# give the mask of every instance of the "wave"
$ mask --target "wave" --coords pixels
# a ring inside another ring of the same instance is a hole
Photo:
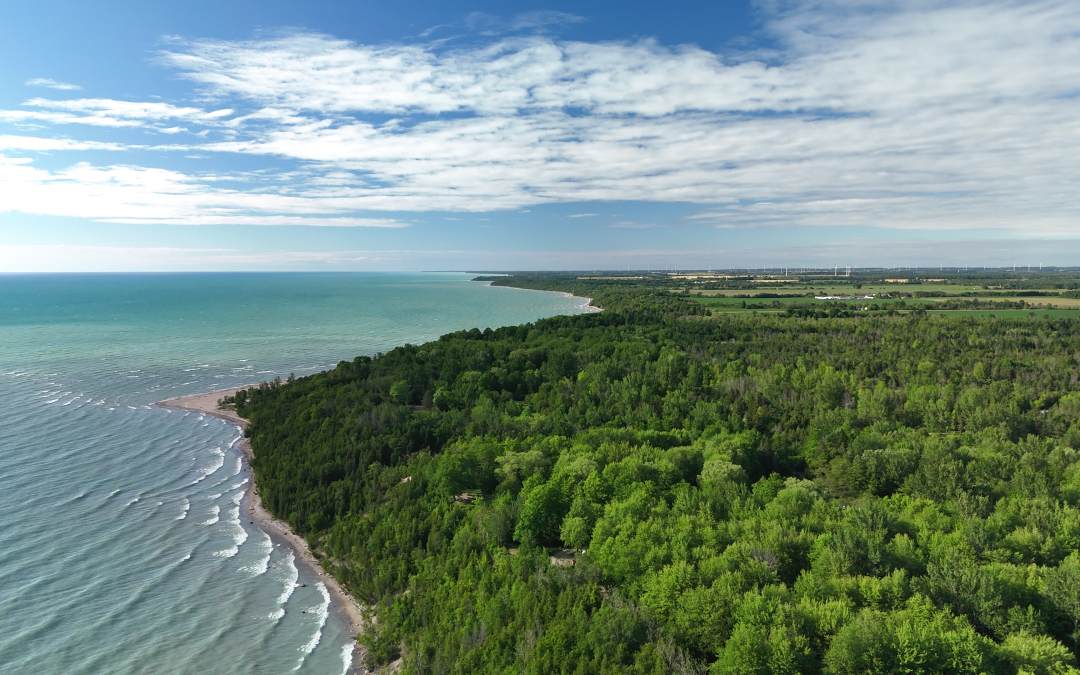
[[[268,621],[269,620],[275,621],[279,620],[285,616],[285,612],[284,608],[279,608],[267,616]]]
[[[199,524],[203,525],[211,525],[216,524],[220,520],[219,516],[220,512],[220,507],[215,505],[211,507],[211,511],[212,517],[208,520]]]
[[[239,488],[240,487],[247,484],[249,481],[248,477],[243,479],[243,480],[229,487],[230,490]]]
[[[187,516],[187,514],[190,509],[190,502],[187,498],[183,498],[182,513],[175,520],[184,520]]]
[[[239,501],[243,498],[243,493],[239,493],[231,498],[233,505],[231,512],[226,521],[232,530],[233,542],[233,546],[228,549],[214,553],[215,556],[228,558],[233,557],[238,554],[240,548],[247,540],[249,536],[246,530],[242,527],[239,515]]]
[[[327,621],[329,614],[329,609],[331,600],[330,595],[324,583],[318,582],[317,587],[323,598],[323,602],[320,606],[312,608],[308,608],[309,613],[312,609],[319,620],[319,624],[317,630],[308,643],[307,643],[299,649],[304,653],[294,670],[298,670],[302,667],[307,655],[313,652],[321,640],[323,629]]]
[[[284,584],[283,592],[278,599],[278,605],[284,605],[289,600],[295,590],[299,576],[298,570],[295,564],[295,554],[290,550],[286,559],[283,559],[287,562],[286,578],[282,580]]]
[[[342,647],[341,655],[343,662],[344,669],[343,667],[342,675],[347,675],[352,666],[353,653],[355,649],[355,642],[349,639]]]
[[[202,475],[190,484],[193,485],[198,483],[215,473],[223,466],[225,461],[224,456],[224,451],[219,447],[211,451],[215,458],[212,464],[198,470]]]
[[[259,544],[259,549],[261,556],[258,560],[249,565],[239,568],[240,571],[249,573],[251,577],[259,576],[268,572],[273,545],[271,537],[265,532],[260,532],[265,539]]]

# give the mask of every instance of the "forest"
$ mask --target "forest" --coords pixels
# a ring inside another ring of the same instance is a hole
[[[372,620],[362,637],[369,666],[411,673],[671,673],[792,674],[921,673],[1080,674],[1080,319],[1050,316],[977,317],[809,311],[717,315],[684,294],[568,275],[518,275],[494,283],[588,295],[603,312],[556,317],[521,326],[451,333],[435,341],[342,362],[331,371],[241,391],[230,402],[249,423],[254,469],[265,506],[305,536],[325,567],[371,610]]]

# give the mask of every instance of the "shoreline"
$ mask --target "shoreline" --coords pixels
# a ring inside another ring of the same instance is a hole
[[[567,298],[577,298],[587,301],[582,307],[588,311],[583,313],[595,313],[604,312],[603,308],[592,305],[592,297],[577,296],[569,292],[563,291],[547,290],[526,288],[514,286],[494,286],[492,281],[479,282],[491,288],[503,288],[528,291],[557,293]]]
[[[324,583],[331,598],[331,605],[347,623],[353,636],[353,655],[349,673],[363,674],[367,672],[362,665],[363,652],[355,637],[362,634],[365,623],[365,617],[360,604],[341,585],[337,580],[323,569],[320,562],[311,553],[306,541],[300,536],[293,532],[288,524],[273,517],[263,505],[259,494],[254,471],[250,464],[253,454],[248,438],[242,436],[237,445],[251,478],[246,491],[243,505],[250,522],[255,524],[272,538],[284,541],[294,553],[297,559],[320,581]],[[219,408],[217,402],[221,397],[233,395],[237,391],[259,386],[255,384],[219,390],[159,401],[155,406],[205,414],[221,419],[238,427],[243,431],[248,421],[232,411]]]

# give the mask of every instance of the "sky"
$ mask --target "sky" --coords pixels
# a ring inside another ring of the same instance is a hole
[[[8,3],[0,27],[0,272],[243,270],[497,270],[754,268],[792,266],[1080,265],[1080,3],[1069,1],[995,2],[772,0],[753,2],[295,2],[261,1],[85,2]]]

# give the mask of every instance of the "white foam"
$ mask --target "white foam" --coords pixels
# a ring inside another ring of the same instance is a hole
[[[182,557],[182,561],[185,561],[191,559],[191,555],[189,552],[183,559]]]
[[[193,485],[198,483],[215,473],[224,465],[224,450],[223,452],[220,447],[211,451],[214,456],[214,460],[212,464],[198,470],[202,475],[190,484]]]
[[[221,497],[223,493],[216,493],[218,494],[208,495],[207,499],[209,500],[213,500],[217,499]]]
[[[246,530],[242,527],[239,515],[239,502],[243,495],[241,492],[238,496],[233,496],[232,500],[233,505],[226,521],[232,531],[233,541],[233,546],[228,549],[214,553],[215,556],[228,558],[237,555],[239,549],[247,540],[249,535]]]
[[[190,503],[187,498],[183,498],[182,513],[175,520],[184,520],[187,516],[187,514],[190,509]]]
[[[341,654],[344,668],[343,667],[342,675],[348,675],[350,669],[352,665],[352,661],[355,644],[351,639],[343,645]]]
[[[241,567],[239,571],[245,572],[249,573],[252,577],[259,576],[266,573],[269,568],[270,557],[274,547],[270,536],[265,532],[261,532],[264,538],[259,547],[261,557],[250,565]]]
[[[50,404],[55,403],[59,400],[59,396],[58,398],[46,401],[45,402],[45,403]]]
[[[219,515],[220,511],[220,507],[215,505],[211,507],[211,511],[212,517],[208,520],[199,524],[203,525],[211,525],[215,524],[220,521]]]
[[[279,620],[285,616],[285,612],[284,608],[280,608],[276,610],[268,615],[267,619],[274,621]]]
[[[125,507],[130,506],[135,503],[136,503],[141,500],[140,499],[142,495],[142,493],[141,493],[129,501],[125,504]]]
[[[297,665],[293,670],[298,670],[302,667],[306,657],[309,654],[315,649],[321,640],[322,632],[329,615],[330,595],[324,583],[318,582],[317,587],[323,597],[323,603],[318,607],[308,608],[306,611],[315,613],[319,620],[319,625],[315,633],[309,641],[300,649],[304,654]]]
[[[236,489],[248,483],[250,479],[246,478],[241,481],[229,487],[231,488],[228,489]]]
[[[242,457],[236,457],[236,462],[234,470],[231,475],[234,476],[238,475],[240,473],[242,466]],[[245,481],[246,483],[246,478]]]
[[[286,572],[286,578],[282,580],[284,584],[283,594],[278,598],[278,604],[283,605],[288,602],[296,587],[299,576],[298,570],[295,564],[295,556],[292,551],[288,551],[288,556],[285,560],[287,565]]]

